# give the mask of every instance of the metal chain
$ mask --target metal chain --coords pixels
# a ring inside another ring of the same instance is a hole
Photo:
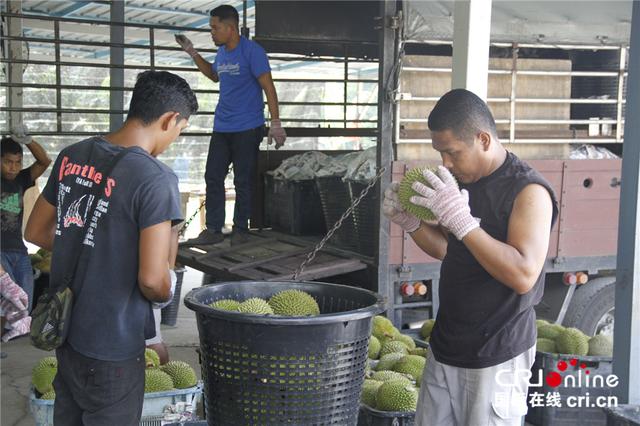
[[[307,256],[306,258],[293,274],[292,279],[297,281],[300,275],[306,266],[312,262],[316,255],[324,246],[342,224],[345,219],[350,216],[354,209],[373,187],[382,176],[386,170],[386,167],[382,167],[377,174],[362,191],[358,197],[354,199],[349,207],[327,233],[323,238]]]
[[[189,219],[185,221],[182,227],[178,233],[179,237],[183,237],[188,227],[205,205],[206,199],[201,202],[201,203],[199,207],[192,215]]]

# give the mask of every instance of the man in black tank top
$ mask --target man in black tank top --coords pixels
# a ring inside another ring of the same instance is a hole
[[[557,203],[552,189],[541,175],[504,148],[499,142],[494,119],[486,103],[470,91],[457,88],[444,95],[435,106],[429,117],[433,148],[440,152],[443,163],[435,173],[424,172],[430,187],[417,182],[413,188],[421,195],[412,197],[411,202],[429,208],[437,218],[437,223],[423,223],[402,209],[397,200],[397,184],[392,184],[385,193],[384,212],[394,222],[404,228],[424,252],[442,261],[439,289],[440,307],[431,337],[431,353],[423,378],[416,419],[417,425],[520,425],[521,418],[526,412],[527,376],[535,355],[536,332],[534,307],[541,299],[544,286],[543,266],[547,255],[551,228],[557,216]]]

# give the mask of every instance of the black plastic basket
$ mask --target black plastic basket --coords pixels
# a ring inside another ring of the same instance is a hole
[[[378,189],[378,184],[375,184],[355,208],[353,214],[353,220],[357,244],[359,253],[368,256],[373,256],[376,251],[378,234],[375,230],[377,212],[380,207]],[[357,198],[370,182],[362,181],[347,180],[351,200]]]
[[[329,176],[325,177],[317,177],[315,181],[317,186],[321,201],[324,216],[327,229],[330,229],[350,206],[351,200],[348,184],[342,180],[342,177],[336,176]],[[344,221],[334,234],[329,243],[339,248],[353,251],[357,251],[358,247],[353,219],[353,215],[349,215]]]
[[[177,322],[178,311],[180,305],[181,289],[184,275],[186,268],[175,269],[175,271],[177,280],[173,298],[170,304],[165,307],[161,310],[161,324],[171,326],[175,326]]]
[[[196,312],[200,341],[202,375],[204,382],[206,414],[209,424],[217,426],[245,424],[276,425],[284,424],[307,425],[356,425],[361,391],[367,359],[367,350],[372,317],[384,310],[384,303],[380,295],[360,288],[316,282],[268,282],[243,281],[217,284],[192,290],[185,298],[185,305]],[[208,306],[211,302],[222,299],[244,300],[253,297],[268,298],[279,291],[292,288],[302,290],[313,296],[320,306],[321,315],[310,317],[282,317],[247,314],[215,310]]]
[[[360,410],[358,422],[358,426],[414,426],[415,422],[415,412],[387,412],[374,409],[362,403]]]
[[[276,230],[283,231],[293,235],[320,235],[326,233],[325,222],[320,197],[314,180],[293,181],[274,178],[272,174],[265,174],[264,178],[265,186],[265,222]]]

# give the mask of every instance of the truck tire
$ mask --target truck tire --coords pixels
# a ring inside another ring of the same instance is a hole
[[[609,334],[613,337],[613,320],[615,297],[615,276],[597,278],[592,280],[578,288],[574,295],[563,322],[563,325],[567,327],[574,327],[579,329],[589,336],[597,334]]]

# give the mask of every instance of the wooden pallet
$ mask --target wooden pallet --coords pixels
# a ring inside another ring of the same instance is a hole
[[[220,244],[204,246],[200,245],[180,245],[177,260],[181,264],[204,272],[211,275],[218,280],[245,280],[276,281],[292,279],[294,273],[317,243],[320,238],[296,237],[272,231],[256,231],[250,233],[247,242],[240,245],[231,246],[228,237]],[[299,280],[311,280],[338,275],[366,268],[366,263],[356,257],[352,257],[333,250],[321,250],[312,262],[308,265],[300,276]]]

